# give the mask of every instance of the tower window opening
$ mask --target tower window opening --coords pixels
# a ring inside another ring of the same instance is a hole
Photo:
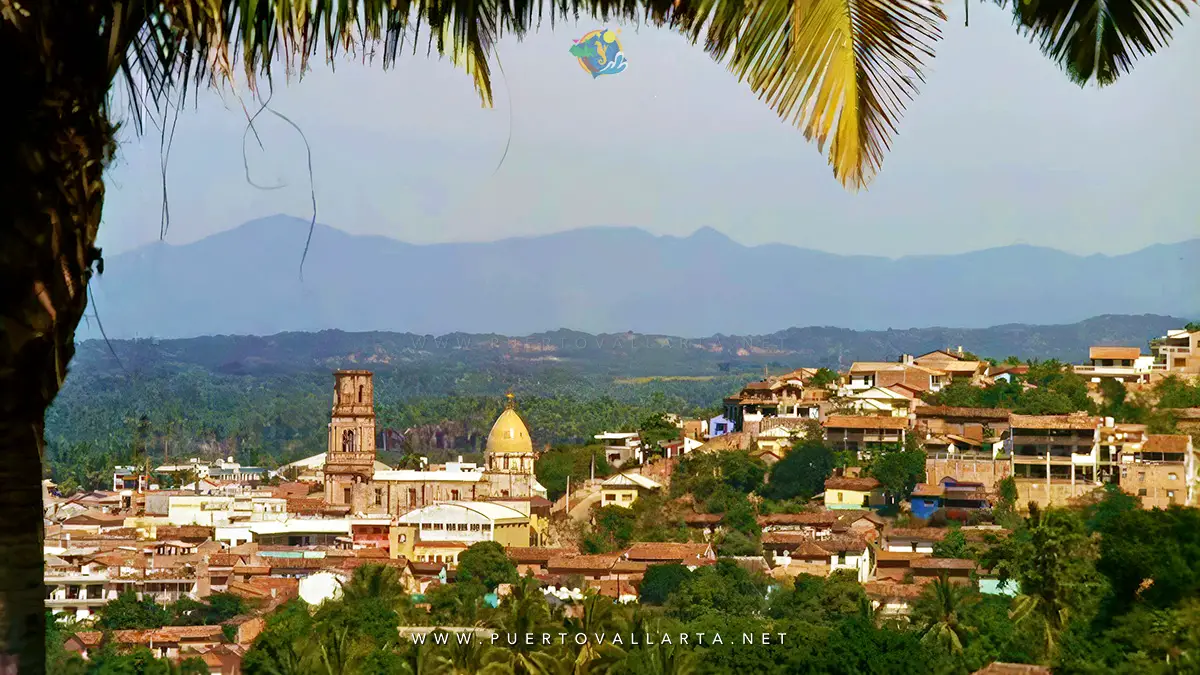
[[[363,401],[364,386],[360,385],[358,388],[358,403],[362,403]]]

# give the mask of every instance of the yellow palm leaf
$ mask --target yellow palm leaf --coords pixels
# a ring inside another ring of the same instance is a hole
[[[755,0],[743,3],[703,0],[695,12],[688,12],[685,4],[674,22],[696,37],[707,24],[706,49],[743,80],[782,117],[795,123],[822,151],[829,142],[828,159],[836,177],[846,186],[856,189],[865,186],[878,171],[906,102],[915,95],[923,61],[933,55],[932,46],[940,37],[940,23],[945,20],[939,0]]]

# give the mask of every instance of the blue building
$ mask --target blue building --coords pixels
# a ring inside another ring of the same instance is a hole
[[[990,508],[990,502],[984,484],[976,482],[960,482],[947,476],[937,484],[917,484],[909,500],[911,512],[915,517],[927,520],[940,510],[945,510],[946,517],[952,520],[967,520],[972,513]]]

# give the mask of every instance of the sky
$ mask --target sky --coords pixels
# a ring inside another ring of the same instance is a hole
[[[909,105],[878,177],[865,192],[850,193],[834,180],[825,156],[698,47],[667,30],[624,25],[619,36],[630,66],[622,74],[592,79],[567,52],[573,39],[600,25],[592,21],[548,27],[520,42],[506,38],[497,49],[503,70],[493,67],[496,107],[482,110],[469,77],[445,60],[407,54],[391,69],[349,61],[317,66],[300,80],[277,78],[272,106],[300,127],[311,148],[318,221],[352,233],[379,234],[414,243],[497,240],[599,225],[635,226],[660,235],[684,236],[710,226],[746,245],[783,243],[842,254],[901,255],[955,253],[1021,242],[1084,254],[1118,254],[1200,236],[1200,138],[1199,21],[1188,19],[1166,51],[1140,61],[1133,72],[1109,88],[1077,87],[1010,26],[1009,14],[989,3],[972,6],[970,27],[963,27],[961,3],[948,5],[949,20],[919,96]],[[243,165],[246,90],[205,91],[180,114],[166,164],[171,219],[166,242],[180,245],[276,212],[308,218],[312,212],[305,143],[287,121],[264,114],[256,125],[264,145],[247,144],[248,167],[252,186]],[[151,126],[140,139],[126,123],[109,179],[100,244],[110,256],[158,240],[161,220],[162,156],[159,133]]]

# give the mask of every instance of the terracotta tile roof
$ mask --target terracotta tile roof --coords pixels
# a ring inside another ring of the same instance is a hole
[[[271,493],[274,498],[305,498],[310,492],[311,488],[310,484],[301,482],[287,482],[271,488]]]
[[[213,537],[215,531],[213,527],[197,526],[159,526],[155,528],[155,538],[160,541],[165,540],[198,539],[205,540]]]
[[[233,567],[241,562],[241,556],[225,553],[212,553],[207,556],[208,563],[210,567]]]
[[[1089,359],[1105,359],[1128,360],[1135,360],[1142,355],[1140,347],[1131,347],[1093,346],[1089,348]]]
[[[823,549],[832,553],[845,552],[859,552],[864,550],[868,547],[866,541],[857,535],[848,533],[846,534],[836,534],[829,538],[820,540],[816,543]]]
[[[878,480],[872,477],[836,477],[825,480],[824,486],[826,490],[836,490],[869,491],[879,488],[881,484]]]
[[[993,662],[987,666],[971,674],[974,675],[1051,675],[1052,671],[1049,669],[1041,666],[1024,664],[1017,664],[998,662]]]
[[[943,540],[949,530],[943,528],[924,527],[920,528],[893,528],[886,533],[889,539],[914,539],[930,541],[939,541]]]
[[[1182,434],[1149,434],[1142,448],[1143,452],[1176,453],[1186,453],[1191,440],[1190,436]]]
[[[979,408],[925,405],[917,407],[914,411],[917,417],[962,418],[984,419],[998,421],[1007,421],[1011,413],[1009,409],[997,408]]]
[[[326,504],[322,498],[295,498],[289,497],[287,500],[287,510],[289,514],[304,515],[314,515],[322,512],[326,509]]]
[[[544,564],[548,562],[551,558],[570,555],[578,552],[569,549],[563,548],[529,547],[509,547],[504,550],[507,555],[514,563],[521,564],[530,564],[535,563]]]
[[[797,545],[790,553],[790,557],[803,560],[827,560],[831,557],[832,553],[828,551],[812,540],[804,540]]]
[[[656,562],[686,562],[712,556],[712,545],[703,543],[641,542],[637,542],[624,552],[624,557],[628,560],[633,561]]]
[[[911,497],[941,497],[945,494],[945,490],[943,486],[939,484],[932,485],[930,484],[920,483],[912,490]]]
[[[250,599],[295,596],[298,592],[299,579],[272,577],[259,577],[247,582],[236,581],[228,583],[228,592]]]
[[[1099,428],[1102,423],[1102,419],[1084,414],[1058,415],[1022,415],[1012,414],[1010,418],[1010,425],[1015,430],[1023,429],[1046,430],[1091,430]]]
[[[331,560],[324,558],[284,557],[266,556],[263,559],[263,565],[243,566],[234,566],[234,572],[238,574],[253,573],[243,571],[249,569],[257,569],[261,567],[267,567],[272,570],[318,569],[333,565],[340,564],[341,559]]]
[[[571,571],[604,572],[610,571],[619,559],[619,555],[613,554],[604,555],[589,555],[561,556],[553,558],[548,561],[547,567],[555,572],[560,573]]]
[[[587,588],[595,589],[598,594],[607,597],[615,599],[624,596],[637,596],[638,592],[635,586],[626,580],[587,580],[585,584]]]
[[[881,550],[876,553],[878,562],[891,561],[910,561],[923,558],[930,557],[932,554],[919,552],[903,551],[891,551]]]
[[[126,516],[118,514],[111,514],[93,510],[83,512],[65,520],[62,524],[69,525],[77,525],[96,524],[101,526],[110,525],[110,526],[123,525]]]
[[[863,588],[868,597],[884,599],[914,599],[920,596],[925,586],[921,585],[876,581],[863,583]]]
[[[641,561],[618,560],[613,566],[610,571],[614,574],[629,575],[640,575],[644,574],[649,565],[647,562]]]
[[[760,526],[798,525],[817,526],[831,526],[839,520],[839,516],[830,510],[821,512],[791,513],[770,514],[761,516],[757,519]]]
[[[909,428],[908,417],[853,415],[830,415],[823,424],[824,428],[874,430],[901,430]]]
[[[911,569],[936,570],[973,570],[977,566],[974,560],[966,559],[943,558],[931,558],[914,559],[910,563]]]

